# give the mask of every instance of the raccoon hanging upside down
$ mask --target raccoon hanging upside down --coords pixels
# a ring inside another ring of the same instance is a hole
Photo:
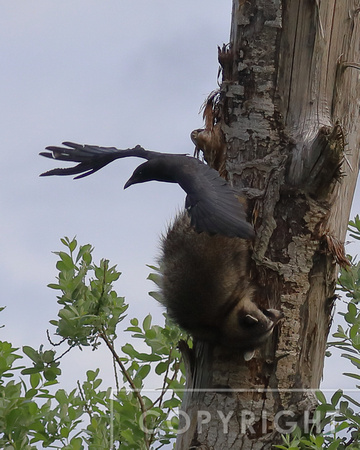
[[[196,232],[190,224],[190,218],[186,212],[178,216],[162,240],[162,255],[160,259],[160,266],[163,275],[161,289],[164,304],[171,318],[194,337],[200,340],[209,341],[219,345],[251,352],[269,337],[282,315],[280,311],[272,309],[261,309],[253,302],[254,288],[249,281],[248,262],[248,242],[242,239]]]

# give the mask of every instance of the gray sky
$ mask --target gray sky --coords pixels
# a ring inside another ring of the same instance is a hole
[[[90,177],[75,182],[70,178],[38,178],[39,173],[54,167],[55,163],[37,155],[48,145],[57,145],[65,140],[123,148],[140,144],[148,149],[178,153],[193,153],[193,147],[188,134],[203,124],[198,111],[207,94],[217,87],[217,46],[228,41],[231,9],[231,0],[185,0],[178,2],[163,0],[64,0],[60,1],[38,0],[0,0],[0,52],[2,61],[0,75],[2,159],[0,183],[3,215],[1,222],[1,305],[6,305],[6,310],[0,316],[0,323],[7,327],[0,329],[0,337],[13,342],[16,346],[31,345],[37,348],[46,341],[46,330],[58,311],[54,292],[46,287],[56,276],[55,257],[51,252],[61,249],[60,237],[77,235],[78,243],[95,245],[95,261],[105,256],[123,272],[117,286],[118,293],[125,296],[131,307],[128,317],[143,317],[149,312],[160,319],[162,310],[146,293],[154,288],[146,278],[149,272],[145,264],[154,264],[158,253],[159,236],[176,212],[183,207],[184,193],[178,186],[158,183],[134,186],[123,192],[123,185],[139,162],[136,158],[116,162]],[[103,375],[108,385],[113,381],[107,354],[74,351],[63,360],[64,386],[73,387],[77,378],[83,379],[86,369],[106,364]],[[337,365],[336,372],[329,370],[329,384],[334,386],[344,368]]]

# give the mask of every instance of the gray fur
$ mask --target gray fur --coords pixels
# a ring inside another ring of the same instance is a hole
[[[262,310],[253,302],[254,288],[249,280],[248,262],[249,258],[249,243],[242,239],[204,233],[198,233],[191,227],[189,216],[185,213],[178,216],[162,240],[162,254],[160,263],[163,276],[161,289],[164,303],[171,318],[197,339],[213,342],[223,346],[249,350],[258,347],[271,333],[275,325],[282,316],[280,312],[275,310]]]

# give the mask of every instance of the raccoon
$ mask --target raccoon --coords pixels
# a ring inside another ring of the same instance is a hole
[[[189,215],[185,212],[177,217],[162,239],[160,265],[162,274],[161,291],[164,304],[170,317],[181,327],[197,339],[223,346],[251,352],[270,336],[274,327],[282,316],[280,311],[272,309],[261,309],[253,301],[255,289],[249,278],[249,242],[242,239],[204,233],[197,233],[191,225]]]

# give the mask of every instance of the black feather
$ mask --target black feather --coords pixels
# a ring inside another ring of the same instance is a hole
[[[252,238],[254,234],[253,227],[247,222],[245,212],[233,189],[220,175],[217,171],[195,158],[180,154],[159,153],[143,149],[141,146],[123,150],[112,147],[102,147],[91,145],[83,145],[70,142],[64,142],[65,147],[50,146],[45,148],[51,152],[43,152],[39,155],[63,161],[79,162],[75,167],[53,169],[41,174],[41,176],[62,175],[79,175],[75,178],[85,177],[97,171],[116,159],[133,156],[148,160],[136,168],[133,174],[125,185],[125,189],[133,184],[154,180],[168,182],[178,183],[187,194],[185,203],[185,207],[190,215],[191,223],[197,231],[223,235],[230,237]]]

